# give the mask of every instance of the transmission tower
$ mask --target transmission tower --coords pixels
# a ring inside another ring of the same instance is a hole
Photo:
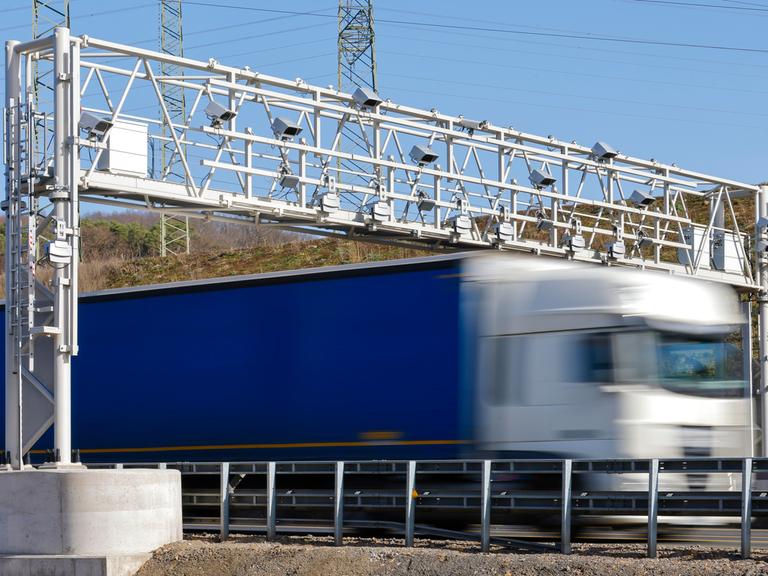
[[[70,0],[32,0],[32,35],[34,39],[50,36],[55,28],[61,26],[70,28]],[[33,60],[33,98],[35,110],[39,112],[50,108],[53,101],[53,66],[50,60]],[[40,162],[44,158],[45,138],[45,119],[41,116],[34,121],[35,128],[33,136],[35,163]]]
[[[340,91],[352,92],[358,87],[365,87],[377,92],[373,0],[339,0],[338,17],[338,87]],[[365,142],[356,131],[345,126],[343,130],[343,141],[342,148],[349,150],[356,148],[366,149]],[[337,165],[337,180],[342,181],[342,168],[348,171],[357,171],[354,163],[338,160]]]
[[[373,7],[373,0],[339,0],[338,19],[339,28],[338,41],[338,84],[340,90],[353,89],[357,86],[365,86],[375,91],[377,90]]]
[[[182,7],[182,0],[160,0],[159,31],[161,52],[174,56],[183,57]],[[169,255],[188,254],[190,250],[189,218],[162,213],[161,218],[161,256]],[[165,121],[165,115],[161,112],[163,141],[160,148],[162,180],[183,181],[181,155],[174,152],[175,148],[171,133],[175,129]],[[163,82],[160,85],[162,100],[172,124],[180,125],[184,123],[186,114],[184,91],[183,87]],[[175,63],[162,62],[161,67],[163,77],[171,77],[184,74]]]

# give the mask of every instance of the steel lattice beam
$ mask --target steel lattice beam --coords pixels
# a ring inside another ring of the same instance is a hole
[[[184,176],[182,183],[98,171],[97,161],[107,143],[80,138],[81,149],[91,149],[92,159],[82,164],[82,195],[89,200],[157,210],[171,210],[180,215],[312,228],[338,234],[408,242],[442,249],[475,248],[515,249],[607,263],[661,269],[723,281],[746,288],[757,287],[747,253],[749,222],[739,221],[734,206],[738,198],[754,199],[758,187],[621,154],[600,156],[590,147],[520,132],[511,128],[413,108],[387,101],[362,107],[347,93],[208,62],[190,60],[88,38],[82,63],[84,110],[116,120],[121,118],[149,125],[150,139],[169,144]],[[163,121],[129,114],[112,104],[143,88],[161,102],[163,84],[183,88],[191,105],[183,123],[174,122],[165,106]],[[707,239],[725,233],[735,265],[726,271],[712,267]],[[342,132],[348,128],[354,130],[366,148],[349,152],[341,150]],[[228,112],[225,119],[209,118],[202,110],[214,100]],[[273,130],[278,117],[302,132],[297,138]],[[179,66],[187,76],[164,76],[163,64]],[[121,79],[122,87],[110,93],[104,80],[110,75]],[[105,63],[106,55],[122,56],[123,67]],[[163,122],[175,126],[169,137],[162,132]],[[570,241],[579,234],[584,239],[583,249]],[[337,161],[354,162],[354,169],[336,165]],[[435,153],[436,159],[421,156],[426,150]],[[624,243],[625,253],[617,249],[616,242]]]

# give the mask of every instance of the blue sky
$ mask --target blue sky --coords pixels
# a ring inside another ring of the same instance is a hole
[[[749,182],[768,181],[768,133],[768,45],[764,31],[768,23],[768,0],[522,0],[432,1],[378,0],[375,5],[379,92],[394,101],[493,122],[589,145],[600,138],[626,153]],[[215,0],[184,4],[185,55],[192,58],[217,60],[288,78],[300,77],[319,85],[336,84],[336,0],[282,0]],[[157,47],[158,1],[70,0],[74,32],[150,48]],[[31,1],[0,0],[0,36],[25,40],[31,36]],[[312,15],[294,15],[271,11],[316,12]],[[668,44],[695,44],[703,47],[673,46]],[[597,40],[606,36],[620,41]]]

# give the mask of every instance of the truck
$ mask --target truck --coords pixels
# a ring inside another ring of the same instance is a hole
[[[752,446],[749,391],[741,370],[741,353],[727,338],[744,323],[735,293],[730,287],[654,272],[536,257],[465,253],[99,291],[80,296],[80,355],[73,360],[73,444],[85,462],[335,460],[495,458],[639,458],[749,455]],[[50,430],[35,445],[35,460],[53,443]],[[726,488],[722,474],[695,481],[713,488]]]

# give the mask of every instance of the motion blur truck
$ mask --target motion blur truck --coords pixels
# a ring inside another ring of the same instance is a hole
[[[73,363],[73,445],[86,461],[214,461],[331,459],[558,458],[741,456],[748,454],[748,407],[738,350],[724,341],[742,323],[736,297],[730,288],[656,273],[531,257],[462,254],[111,290],[83,295],[80,300],[80,354]],[[38,451],[52,445],[50,430],[36,445]]]

